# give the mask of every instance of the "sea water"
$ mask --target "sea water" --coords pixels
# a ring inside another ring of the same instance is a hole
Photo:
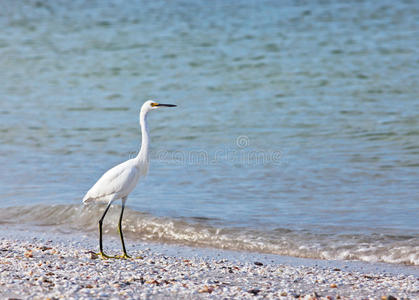
[[[152,112],[149,119],[151,135],[151,162],[148,176],[141,181],[129,198],[124,228],[130,239],[328,259],[349,259],[419,265],[419,66],[418,53],[419,7],[416,1],[36,1],[20,2],[5,0],[0,6],[0,224],[24,223],[48,226],[46,230],[95,231],[104,206],[83,206],[80,199],[107,169],[136,155],[141,144],[138,115],[142,102],[152,99],[179,106]],[[115,234],[119,209],[115,206],[106,221],[106,231]]]

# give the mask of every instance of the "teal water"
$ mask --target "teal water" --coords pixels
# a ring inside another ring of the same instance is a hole
[[[149,175],[130,196],[128,204],[132,212],[126,222],[131,238],[330,259],[354,259],[419,265],[419,118],[418,51],[419,7],[416,1],[344,1],[322,2],[234,1],[227,3],[219,1],[81,1],[67,2],[45,1],[2,1],[0,12],[0,200],[2,223],[31,222],[80,230],[95,230],[99,212],[80,206],[83,195],[107,169],[135,155],[140,145],[138,113],[143,102],[150,98],[179,105],[174,109],[154,112],[150,119],[152,157]]]

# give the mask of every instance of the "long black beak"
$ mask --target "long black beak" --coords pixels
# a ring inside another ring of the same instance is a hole
[[[158,105],[157,103],[157,106],[170,107],[175,107],[178,105],[170,104],[163,104],[159,103]]]

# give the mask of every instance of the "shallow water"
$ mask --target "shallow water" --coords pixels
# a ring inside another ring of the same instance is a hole
[[[1,222],[31,222],[76,230],[96,230],[95,223],[100,214],[92,207],[82,208],[80,202],[84,194],[101,174],[114,165],[136,154],[139,146],[138,111],[144,101],[151,98],[180,105],[175,109],[154,112],[150,119],[152,158],[149,175],[130,196],[126,229],[131,238],[330,259],[351,259],[419,265],[419,130],[418,43],[419,11],[416,2],[366,1],[322,3],[230,2],[183,1],[175,3],[156,1],[146,3],[110,1],[60,3],[53,1],[16,3],[4,0],[0,14],[0,119],[0,190]]]

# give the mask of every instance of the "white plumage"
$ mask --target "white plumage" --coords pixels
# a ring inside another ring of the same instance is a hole
[[[148,162],[138,165],[135,159],[130,159],[108,170],[94,185],[86,194],[83,199],[83,203],[90,203],[96,201],[105,201],[107,202],[125,197],[129,195],[135,187],[138,182],[139,178],[146,175],[148,168]]]
[[[100,202],[107,201],[108,205],[99,221],[99,244],[100,250],[99,255],[106,258],[110,258],[103,253],[102,236],[102,226],[103,220],[113,201],[118,199],[122,199],[122,206],[118,228],[124,253],[121,257],[125,258],[129,257],[126,251],[121,226],[124,208],[128,196],[136,186],[140,178],[146,175],[148,171],[149,161],[149,136],[147,124],[147,115],[149,111],[162,107],[173,107],[177,105],[169,104],[160,104],[154,101],[150,100],[144,103],[140,112],[140,124],[142,135],[142,141],[141,148],[137,156],[122,163],[112,168],[106,172],[101,177],[86,194],[83,198],[84,203]]]

